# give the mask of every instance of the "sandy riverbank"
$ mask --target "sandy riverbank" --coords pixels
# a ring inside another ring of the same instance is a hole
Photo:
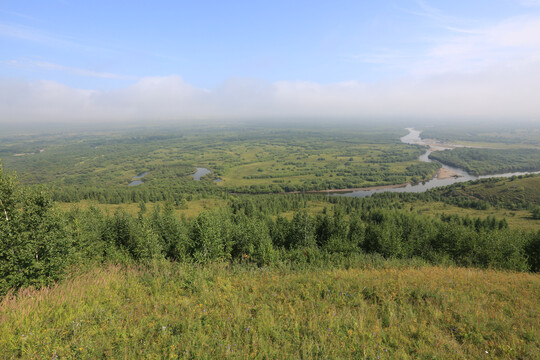
[[[445,168],[440,168],[437,172],[437,173],[436,177],[441,180],[460,177],[460,175],[453,171],[449,169]]]

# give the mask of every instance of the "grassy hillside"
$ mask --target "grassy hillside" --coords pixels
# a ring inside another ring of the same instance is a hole
[[[95,270],[65,281],[52,288],[39,290],[26,290],[0,303],[0,347],[4,358],[219,358],[379,358],[383,359],[454,358],[512,358],[531,359],[540,357],[540,306],[540,275],[439,267],[403,268],[384,261],[377,266],[331,269],[309,268],[304,270],[253,268],[218,264],[202,267],[174,264],[162,264],[150,269],[113,267]]]

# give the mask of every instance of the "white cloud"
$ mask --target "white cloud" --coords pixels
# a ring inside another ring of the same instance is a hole
[[[56,83],[44,81],[30,82],[0,79],[0,118],[2,122],[59,122],[96,121],[94,122],[157,120],[233,119],[303,117],[354,118],[364,119],[377,118],[472,119],[483,118],[534,119],[540,122],[540,110],[537,99],[540,92],[540,60],[520,68],[496,67],[485,71],[468,74],[449,74],[432,76],[421,80],[412,79],[375,84],[347,82],[324,85],[312,82],[299,82],[283,81],[271,83],[247,79],[233,79],[212,90],[199,89],[186,83],[178,76],[143,78],[133,85],[123,89],[112,91],[91,91],[70,88]]]

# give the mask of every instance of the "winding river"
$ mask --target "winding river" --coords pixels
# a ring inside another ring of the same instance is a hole
[[[474,176],[461,169],[442,164],[442,168],[456,174],[457,176],[441,179],[436,176],[432,179],[426,182],[419,183],[414,185],[408,184],[398,187],[394,186],[390,187],[381,187],[377,189],[356,190],[351,192],[334,194],[337,195],[351,197],[367,197],[376,193],[389,192],[408,192],[419,193],[437,187],[445,186],[457,183],[487,178],[500,177],[509,177],[530,174],[538,174],[539,172],[520,172],[496,174],[480,176]],[[429,158],[429,154],[434,151],[449,149],[454,148],[443,144],[435,144],[426,142],[420,138],[421,131],[410,128],[406,128],[410,133],[400,139],[401,141],[408,144],[415,144],[429,147],[425,153],[419,156],[419,160],[423,162],[433,162]]]

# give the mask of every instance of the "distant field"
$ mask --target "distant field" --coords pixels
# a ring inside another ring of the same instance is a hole
[[[430,179],[435,173],[439,165],[418,162],[418,157],[424,150],[420,147],[401,143],[399,138],[408,132],[403,128],[357,127],[344,128],[242,128],[238,127],[129,131],[107,135],[100,133],[76,133],[69,135],[22,136],[0,140],[0,155],[6,168],[15,170],[24,184],[42,184],[50,186],[59,200],[74,201],[81,199],[94,199],[109,203],[136,202],[142,199],[153,201],[169,198],[178,199],[179,193],[191,194],[203,191],[217,193],[224,191],[256,193],[333,189],[393,184]],[[200,182],[193,181],[191,175],[197,166],[209,168],[213,172]],[[133,177],[147,171],[143,184],[137,187],[126,187]],[[213,182],[218,178],[224,181]]]
[[[150,269],[113,267],[94,270],[62,282],[50,289],[22,291],[17,298],[4,299],[0,304],[0,346],[3,358],[256,358],[378,358],[382,359],[457,358],[509,358],[540,359],[540,307],[540,275],[455,268],[427,267],[412,268],[389,262],[368,263],[348,269],[254,269],[216,264],[203,267],[177,264],[162,264]]]
[[[441,125],[424,129],[421,136],[425,138],[437,139],[444,142],[456,143],[468,146],[477,146],[489,148],[509,149],[532,148],[540,149],[540,130],[537,125],[522,123],[524,124],[515,124],[511,126],[494,125],[486,126],[468,126],[464,125],[458,126],[447,126]]]

